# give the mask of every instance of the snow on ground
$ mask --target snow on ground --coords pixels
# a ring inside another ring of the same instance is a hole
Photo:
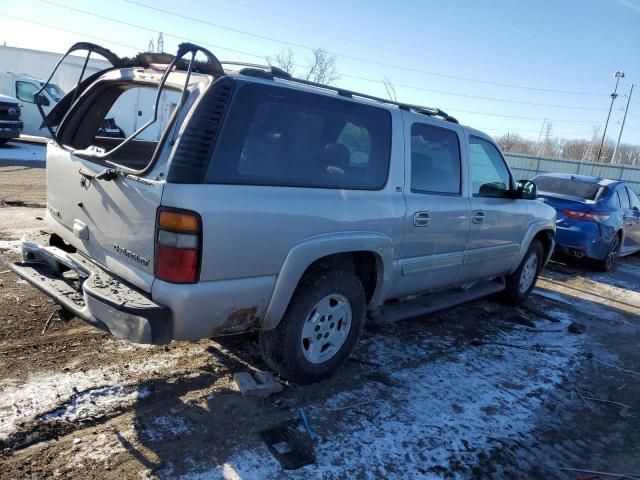
[[[0,208],[0,253],[3,250],[15,250],[19,244],[19,240],[25,235],[36,234],[42,229],[46,228],[45,215],[45,209],[41,208],[11,207]]]
[[[73,447],[73,451],[67,464],[67,469],[75,469],[82,468],[84,464],[103,462],[107,465],[110,458],[115,455],[126,451],[126,442],[131,442],[136,434],[134,427],[131,427],[123,431],[116,431],[109,433],[102,433],[98,434],[89,441],[85,440],[75,439]],[[57,476],[54,472],[54,477],[63,477],[61,473],[57,471]]]
[[[424,348],[410,348],[401,337],[377,335],[363,339],[367,360],[381,365],[393,382],[392,387],[368,383],[364,387],[334,396],[322,404],[310,405],[306,410],[313,429],[314,419],[331,416],[344,426],[328,432],[316,431],[321,437],[315,444],[317,463],[286,474],[285,478],[389,478],[397,474],[397,467],[401,465],[403,471],[422,472],[421,478],[426,478],[426,466],[438,466],[455,471],[461,465],[471,468],[477,461],[478,453],[501,447],[495,439],[523,439],[536,424],[536,411],[548,393],[562,382],[572,356],[579,351],[581,338],[565,332],[571,318],[562,311],[551,311],[562,333],[513,331],[499,335],[476,347],[467,347],[428,358],[434,345],[429,338],[422,339]],[[279,465],[263,445],[253,449],[238,452],[221,465],[197,465],[195,472],[179,477],[184,480],[280,478],[284,476]],[[172,478],[175,472],[170,467],[159,473],[160,478]]]
[[[45,162],[46,154],[46,145],[14,141],[12,141],[0,146],[0,161],[11,161],[15,160],[23,162],[27,161],[40,162]]]
[[[177,435],[183,435],[191,433],[191,429],[184,418],[175,415],[179,413],[176,409],[176,411],[170,411],[170,415],[158,417],[154,419],[151,426],[145,427],[142,433],[145,436],[152,442],[169,441]]]
[[[107,415],[146,396],[150,392],[125,384],[132,381],[132,374],[143,375],[147,372],[163,371],[172,372],[179,366],[181,358],[205,352],[204,347],[194,344],[185,349],[175,349],[168,352],[159,349],[155,354],[145,353],[149,356],[137,362],[123,372],[120,365],[112,365],[85,371],[53,372],[43,372],[32,376],[25,382],[11,378],[0,381],[0,440],[8,438],[17,428],[20,423],[38,418],[42,420],[81,420],[85,418],[94,418]]]
[[[113,411],[124,405],[132,404],[139,399],[147,397],[151,391],[147,388],[125,387],[118,385],[92,389],[74,394],[69,402],[54,410],[41,416],[40,419],[47,421],[55,420],[60,421],[74,421],[83,420],[89,418],[100,418],[100,413]]]

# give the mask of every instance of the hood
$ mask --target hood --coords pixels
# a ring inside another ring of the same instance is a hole
[[[1,94],[0,95],[0,102],[5,103],[12,103],[18,106],[19,102],[16,98],[9,96]]]

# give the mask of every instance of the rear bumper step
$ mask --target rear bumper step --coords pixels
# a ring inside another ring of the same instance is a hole
[[[70,254],[56,247],[43,247],[34,242],[23,240],[21,246],[23,262],[12,262],[0,257],[8,267],[22,278],[49,296],[57,303],[81,319],[116,336],[136,343],[155,344],[170,343],[172,336],[172,325],[171,310],[153,302],[148,295],[126,284],[80,254]],[[68,269],[77,273],[77,278],[71,278],[63,272]]]

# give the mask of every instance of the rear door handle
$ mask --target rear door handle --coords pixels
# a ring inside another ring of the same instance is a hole
[[[414,214],[413,220],[414,226],[419,227],[425,227],[430,225],[431,217],[430,213],[425,211],[419,211]]]
[[[473,212],[472,221],[474,223],[479,224],[483,222],[485,218],[485,212],[480,210]]]

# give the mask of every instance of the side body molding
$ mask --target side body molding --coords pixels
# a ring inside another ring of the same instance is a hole
[[[291,249],[284,262],[276,281],[271,299],[261,326],[262,330],[269,330],[276,327],[284,314],[294,292],[306,269],[315,261],[325,256],[342,253],[367,251],[373,253],[376,258],[378,276],[376,288],[373,296],[370,305],[378,305],[382,303],[392,286],[394,274],[393,259],[394,252],[392,239],[384,234],[372,232],[342,232],[340,233],[316,236],[305,240]]]

